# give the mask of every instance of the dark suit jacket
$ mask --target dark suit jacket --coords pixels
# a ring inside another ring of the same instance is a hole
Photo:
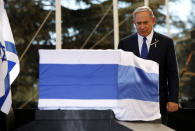
[[[164,110],[166,110],[166,103],[169,101],[178,103],[178,89],[179,85],[178,72],[177,64],[174,47],[173,40],[161,34],[154,32],[154,33],[151,44],[152,43],[156,42],[154,41],[158,41],[156,44],[156,48],[155,45],[150,45],[149,53],[148,54],[147,59],[152,60],[158,63],[159,63],[159,85],[160,101],[161,111]],[[137,33],[120,40],[118,47],[118,48],[123,50],[125,51],[129,51],[133,52],[136,56],[140,57],[140,55],[138,45],[138,38]]]

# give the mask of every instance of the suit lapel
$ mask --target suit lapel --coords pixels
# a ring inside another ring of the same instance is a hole
[[[155,45],[150,45],[149,53],[148,54],[147,59],[150,59],[152,55],[156,54],[155,53],[155,47],[156,49]],[[151,43],[154,43],[157,39],[157,35],[154,31],[153,37]]]

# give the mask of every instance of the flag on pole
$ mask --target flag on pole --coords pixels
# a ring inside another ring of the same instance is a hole
[[[159,76],[159,64],[153,61],[142,59],[136,56],[131,52],[127,52],[120,50],[39,50],[40,57],[39,74],[39,93],[38,108],[44,110],[52,109],[77,110],[87,109],[102,110],[113,110],[116,118],[120,120],[143,120],[145,121],[158,119],[160,118],[159,99],[159,88],[158,84]]]
[[[5,12],[4,4],[3,0],[0,0],[0,110],[5,113],[8,114],[11,106],[12,101],[11,98],[11,88],[10,90],[11,85],[18,75],[19,73],[19,61],[15,45],[12,33],[7,15],[6,10]]]

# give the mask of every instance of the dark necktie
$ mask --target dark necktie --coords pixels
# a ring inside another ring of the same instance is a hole
[[[147,55],[148,55],[148,51],[146,43],[147,38],[145,37],[144,36],[143,41],[141,52],[141,58],[146,59]]]

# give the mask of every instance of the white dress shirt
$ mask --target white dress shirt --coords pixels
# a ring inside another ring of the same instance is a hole
[[[145,38],[147,38],[146,42],[148,51],[149,53],[150,46],[153,36],[154,32],[153,31],[153,29],[150,34]],[[139,35],[139,33],[137,33],[138,35],[138,42],[139,52],[141,56],[141,52],[143,41],[143,36]]]

